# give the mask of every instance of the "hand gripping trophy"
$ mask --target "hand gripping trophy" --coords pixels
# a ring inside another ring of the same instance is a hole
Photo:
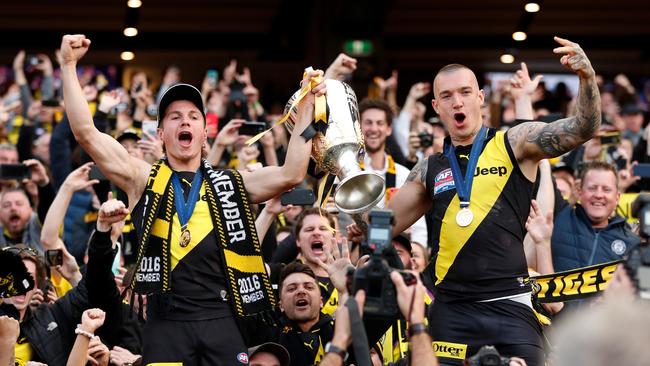
[[[349,214],[357,214],[365,212],[372,208],[382,199],[385,192],[385,181],[381,175],[361,169],[359,162],[363,158],[364,150],[363,136],[361,132],[357,100],[354,92],[350,86],[343,82],[331,79],[325,80],[328,92],[326,96],[316,98],[315,122],[302,134],[306,138],[313,138],[313,144],[311,156],[320,170],[337,177],[339,181],[334,196],[335,205],[342,211]],[[285,114],[289,115],[285,125],[291,133],[294,124],[292,117],[296,111],[297,100],[303,92],[304,88],[295,93],[290,99],[285,108]]]

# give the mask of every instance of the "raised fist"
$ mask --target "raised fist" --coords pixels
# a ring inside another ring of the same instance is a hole
[[[100,327],[103,325],[105,318],[105,313],[102,309],[94,308],[92,309],[88,309],[83,312],[81,322],[82,327],[87,331],[93,333]]]
[[[343,80],[346,76],[352,74],[356,70],[357,66],[357,60],[341,52],[328,68],[325,73],[324,78],[329,79]]]
[[[100,208],[98,213],[97,224],[97,229],[102,232],[106,232],[110,229],[112,224],[125,220],[126,216],[130,213],[126,207],[123,202],[113,198],[112,192],[109,192],[108,200],[103,203]]]
[[[91,41],[81,34],[75,35],[67,35],[63,36],[61,46],[60,48],[63,65],[73,65],[84,56],[88,49],[90,45]]]

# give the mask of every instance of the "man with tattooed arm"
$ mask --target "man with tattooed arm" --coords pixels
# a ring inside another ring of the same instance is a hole
[[[425,213],[433,218],[433,259],[423,274],[435,284],[435,301],[428,315],[434,350],[442,364],[461,365],[464,359],[476,353],[483,344],[495,345],[502,355],[523,357],[528,365],[544,365],[541,329],[531,306],[531,288],[528,278],[523,242],[538,162],[542,159],[559,156],[589,140],[599,128],[601,120],[600,99],[594,71],[587,56],[578,44],[562,38],[554,37],[559,46],[552,51],[561,56],[560,63],[579,76],[580,84],[576,115],[550,123],[526,122],[503,132],[482,126],[481,109],[485,97],[473,72],[463,65],[453,64],[443,67],[435,76],[433,107],[440,116],[450,136],[446,139],[444,151],[419,162],[412,170],[406,183],[389,203],[388,208],[393,210],[395,219],[394,235],[403,231]],[[358,234],[363,230],[352,226],[352,234]]]

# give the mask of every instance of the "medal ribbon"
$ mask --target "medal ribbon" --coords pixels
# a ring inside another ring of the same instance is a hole
[[[460,207],[465,208],[469,207],[472,183],[473,183],[474,173],[482,148],[486,135],[486,127],[482,125],[473,143],[470,153],[469,160],[464,178],[463,178],[459,163],[456,157],[454,145],[451,143],[445,147],[445,153],[450,163],[455,185],[460,202]]]
[[[187,201],[185,201],[183,191],[180,180],[176,172],[172,172],[172,182],[174,190],[174,201],[180,224],[183,229],[185,229],[194,210],[202,183],[202,173],[200,169],[195,174],[191,186]]]

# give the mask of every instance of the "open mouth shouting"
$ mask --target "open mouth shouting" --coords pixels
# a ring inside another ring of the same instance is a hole
[[[460,112],[458,113],[454,113],[453,118],[454,116],[454,121],[455,121],[457,126],[459,126],[463,124],[466,118],[466,116],[464,113]]]
[[[308,310],[310,304],[308,299],[306,298],[299,298],[294,303],[296,310]]]
[[[324,252],[324,245],[322,241],[315,241],[311,243],[311,249],[313,253],[317,256],[319,256],[323,254]]]
[[[191,132],[189,131],[181,131],[178,136],[179,145],[183,147],[187,147],[191,146],[193,140],[193,136]]]
[[[21,222],[21,217],[17,214],[12,214],[9,219],[9,226],[16,227],[20,226]]]

